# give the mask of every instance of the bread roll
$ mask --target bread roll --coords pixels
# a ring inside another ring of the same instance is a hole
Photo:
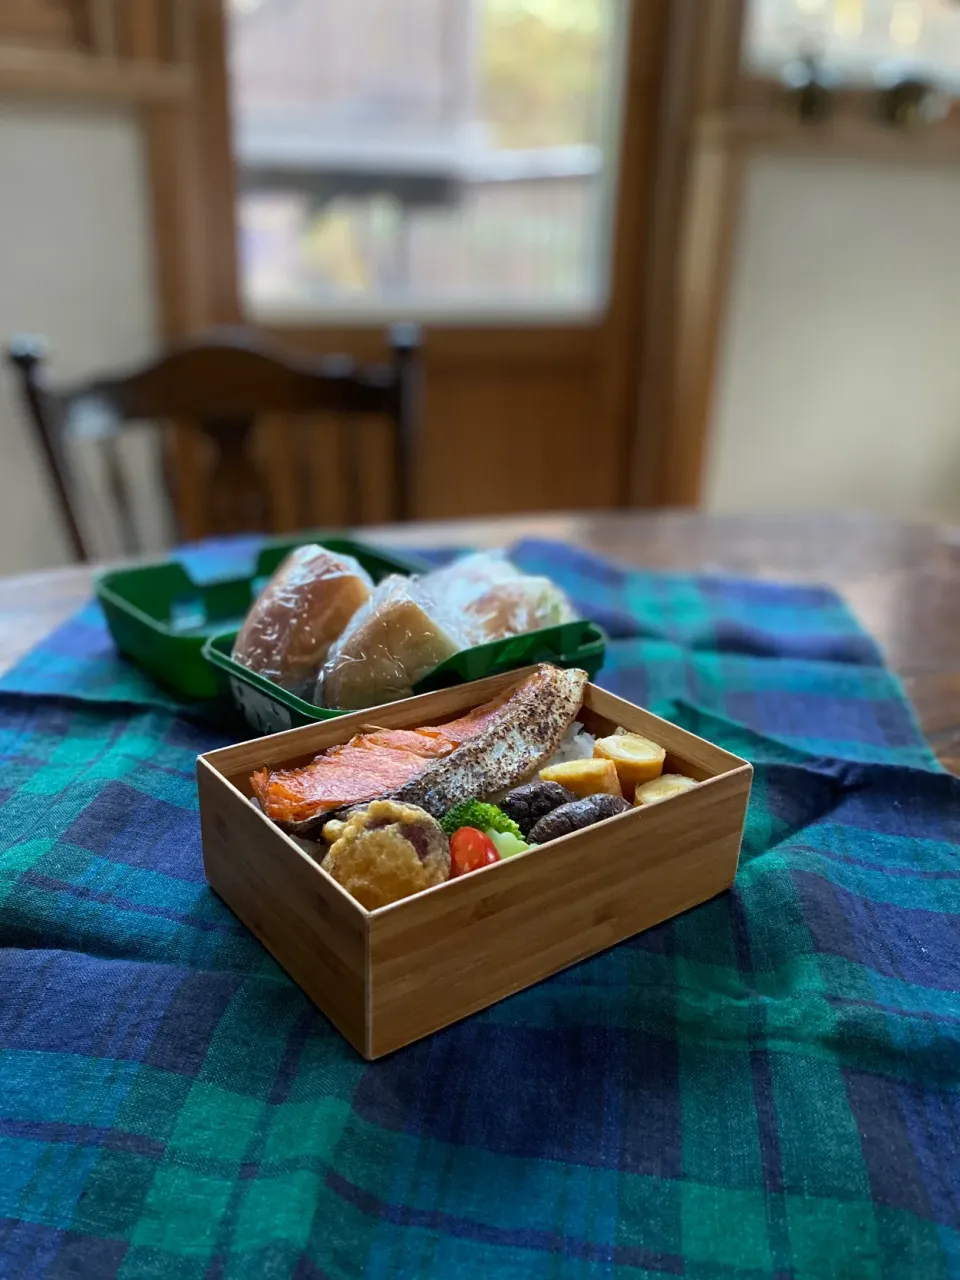
[[[576,615],[564,593],[549,578],[524,575],[492,586],[467,604],[464,613],[475,643],[482,643],[545,628],[574,620]]]
[[[424,586],[436,600],[449,609],[459,611],[497,584],[515,582],[525,576],[502,552],[478,552],[463,556],[445,567],[431,572],[422,579]]]
[[[396,576],[383,580],[332,650],[319,680],[315,696],[317,704],[340,709],[366,708],[412,696],[413,685],[435,666],[470,643],[455,619],[445,615],[421,583]]]
[[[372,592],[373,580],[353,557],[336,554],[314,543],[294,549],[276,570],[248,614],[235,642],[233,657],[243,665],[290,691],[310,697],[317,677],[331,647]]]
[[[461,618],[469,636],[468,644],[479,644],[575,620],[576,615],[565,594],[548,578],[525,574],[509,561],[502,552],[482,552],[472,554],[426,576],[422,583],[445,612]]]

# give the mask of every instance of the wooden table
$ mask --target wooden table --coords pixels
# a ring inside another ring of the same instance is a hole
[[[522,537],[550,537],[572,542],[634,566],[683,571],[714,571],[792,581],[827,583],[841,592],[865,626],[876,636],[918,710],[922,727],[943,764],[960,775],[960,527],[897,524],[869,517],[835,516],[720,517],[687,512],[566,514],[364,528],[362,537],[394,547],[440,544],[498,547]],[[81,566],[0,580],[0,671],[4,670],[90,597],[93,568]]]

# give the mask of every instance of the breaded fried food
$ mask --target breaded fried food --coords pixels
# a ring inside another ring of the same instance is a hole
[[[448,839],[436,819],[419,807],[390,800],[380,800],[353,814],[332,833],[337,836],[321,866],[369,911],[384,906],[447,880],[450,874],[450,859]]]

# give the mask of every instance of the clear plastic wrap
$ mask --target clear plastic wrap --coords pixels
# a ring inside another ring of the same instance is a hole
[[[295,549],[278,567],[249,612],[234,644],[233,659],[293,693],[309,697],[332,644],[341,636],[353,616],[370,597],[374,582],[354,557],[334,553],[312,543]]]
[[[456,611],[464,609],[479,597],[497,585],[514,582],[525,576],[501,551],[488,551],[468,554],[446,566],[428,573],[423,580],[426,586],[437,598]]]
[[[413,685],[433,667],[474,642],[454,611],[439,602],[428,586],[429,577],[421,579],[392,576],[382,580],[332,648],[315,687],[315,704],[340,709],[366,708],[412,696]]]
[[[548,578],[524,574],[501,553],[485,552],[468,556],[426,576],[422,582],[444,609],[459,617],[470,638],[469,644],[480,644],[571,621],[577,616],[565,594]]]
[[[565,595],[552,581],[544,577],[523,576],[514,580],[494,585],[471,602],[466,611],[475,643],[482,643],[561,624],[574,620],[577,616]]]

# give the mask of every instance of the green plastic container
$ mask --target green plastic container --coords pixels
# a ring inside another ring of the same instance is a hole
[[[539,662],[550,662],[558,666],[584,668],[593,679],[604,661],[606,637],[601,628],[588,621],[579,620],[463,650],[437,666],[415,686],[415,693],[423,693],[506,672]],[[204,656],[228,687],[237,708],[256,733],[267,734],[337,717],[347,712],[318,707],[285,690],[233,660],[231,655],[238,628],[234,627],[208,638],[203,647]]]
[[[224,682],[203,655],[204,644],[210,636],[232,627],[234,635],[264,582],[293,548],[315,541],[333,551],[354,556],[376,581],[391,573],[409,575],[430,568],[417,558],[398,555],[345,538],[301,534],[296,538],[270,542],[261,549],[251,574],[198,584],[179,560],[105,572],[97,578],[95,590],[117,648],[161,683],[187,699],[211,699],[224,692]]]

